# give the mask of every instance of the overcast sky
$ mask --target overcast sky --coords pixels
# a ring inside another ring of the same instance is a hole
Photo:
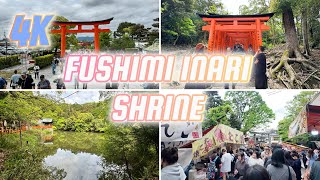
[[[223,3],[226,10],[231,14],[235,15],[239,15],[239,9],[240,5],[249,5],[248,0],[222,0],[221,2]]]
[[[63,16],[72,21],[87,21],[102,20],[114,17],[114,19],[108,26],[113,32],[118,27],[119,23],[127,21],[128,22],[139,23],[144,25],[147,27],[151,27],[153,20],[159,16],[159,0],[24,0],[0,0],[0,37],[3,38],[3,31],[6,30],[8,36],[13,21],[16,14],[24,14],[30,17],[34,14],[51,14]],[[79,36],[85,36],[89,34],[83,34]]]

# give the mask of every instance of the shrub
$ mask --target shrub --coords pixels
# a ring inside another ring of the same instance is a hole
[[[54,56],[53,54],[47,54],[49,55],[40,56],[35,58],[35,63],[41,68],[47,67],[47,66],[51,65],[53,60]]]
[[[122,38],[114,39],[113,40],[111,44],[111,49],[114,50],[123,50],[127,48],[134,48],[135,46],[135,44],[133,40],[128,37],[120,37]]]
[[[46,50],[42,51],[36,51],[30,52],[30,54],[32,58],[33,59],[37,57],[46,55],[51,54],[52,54],[52,51],[50,50]]]
[[[20,64],[20,60],[18,55],[11,55],[13,56],[1,57],[0,58],[0,69],[2,69],[16,65]]]

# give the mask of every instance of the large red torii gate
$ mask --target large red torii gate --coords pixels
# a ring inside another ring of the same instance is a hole
[[[102,32],[110,32],[110,29],[99,29],[99,25],[108,24],[114,19],[112,18],[109,19],[97,21],[82,21],[76,22],[68,21],[70,22],[54,21],[53,20],[52,25],[55,25],[60,26],[60,29],[55,29],[51,30],[51,33],[60,33],[61,35],[61,57],[64,57],[65,53],[66,43],[66,34],[69,33],[94,33],[94,40],[95,52],[98,53],[99,51],[99,33]],[[82,29],[82,25],[91,25],[95,28],[91,29]],[[75,29],[67,29],[67,26],[76,26]]]
[[[208,52],[222,53],[226,52],[227,47],[233,47],[236,43],[243,44],[246,50],[250,44],[255,52],[262,43],[262,32],[271,29],[265,24],[275,13],[267,13],[269,14],[247,15],[226,15],[210,14],[208,15],[198,14],[203,20],[209,24],[202,27],[202,31],[209,31],[208,48]]]

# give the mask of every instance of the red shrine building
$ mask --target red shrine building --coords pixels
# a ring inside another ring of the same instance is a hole
[[[262,45],[262,32],[270,29],[271,28],[265,24],[275,13],[267,13],[269,14],[247,15],[225,15],[211,14],[207,15],[201,14],[197,14],[208,24],[202,27],[203,31],[209,31],[208,47],[208,51],[218,53],[224,53],[228,47],[232,48],[236,44],[243,44],[244,49],[248,49],[249,45],[251,45],[253,50],[257,52],[258,47]]]

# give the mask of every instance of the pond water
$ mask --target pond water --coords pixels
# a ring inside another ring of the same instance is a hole
[[[102,164],[104,159],[100,156],[104,150],[104,141],[105,141],[103,133],[94,133],[76,132],[54,131],[51,139],[54,140],[49,143],[45,143],[46,154],[43,160],[44,165],[48,167],[54,167],[59,169],[63,169],[67,173],[66,180],[93,180],[98,179],[98,173],[103,170]]]
[[[74,153],[69,150],[66,150],[58,148],[55,154],[53,155],[48,156],[44,159],[44,163],[46,166],[50,166],[55,167],[59,169],[64,169],[64,170],[67,174],[68,175],[64,178],[67,180],[76,180],[74,179],[81,180],[91,180],[98,179],[98,176],[99,172],[103,170],[102,163],[103,158],[94,154],[82,152],[78,153]]]

